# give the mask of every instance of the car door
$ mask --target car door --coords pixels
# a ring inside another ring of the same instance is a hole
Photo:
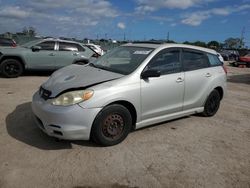
[[[61,68],[61,67],[69,65],[76,61],[83,59],[89,59],[93,54],[94,53],[90,50],[89,49],[87,50],[82,46],[76,43],[66,42],[58,42],[59,44],[58,51],[56,52],[57,56],[56,61],[56,68]]]
[[[55,53],[55,41],[45,41],[34,45],[40,47],[40,50],[36,50],[34,51],[31,49],[26,53],[25,60],[27,64],[27,66],[31,69],[40,69],[47,70],[54,69],[55,61],[56,58]]]
[[[157,70],[161,72],[161,77],[154,77],[146,79],[141,79],[141,98],[142,114],[141,116],[142,120],[148,119],[168,114],[180,111],[182,110],[184,89],[184,74],[182,71],[182,67],[180,59],[180,49],[176,48],[172,48],[168,49],[161,50],[157,55],[155,55],[145,68],[144,70]]]
[[[209,60],[206,54],[203,52],[196,50],[187,49],[183,49],[182,58],[183,67],[185,72],[185,90],[184,99],[183,110],[199,107],[203,106],[203,104],[206,98],[209,93],[207,93],[208,91],[209,85],[213,75],[213,70],[209,66]]]
[[[74,43],[66,42],[58,42],[58,51],[56,53],[57,57],[56,61],[55,68],[59,68],[72,64],[76,58],[77,59],[79,56],[79,52],[77,47]]]

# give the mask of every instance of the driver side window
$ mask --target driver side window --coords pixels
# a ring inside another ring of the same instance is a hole
[[[181,70],[180,54],[180,50],[178,49],[164,49],[154,56],[150,62],[149,63],[147,67],[149,69],[157,70],[161,72],[161,75],[169,74],[174,73],[180,72]]]

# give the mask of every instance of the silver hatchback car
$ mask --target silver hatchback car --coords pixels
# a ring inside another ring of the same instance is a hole
[[[62,139],[77,140],[89,140],[90,138],[101,145],[108,146],[117,144],[124,140],[131,130],[141,128],[146,126],[197,113],[201,113],[205,116],[213,116],[217,111],[220,105],[220,102],[226,91],[226,70],[219,58],[219,54],[213,50],[193,46],[178,44],[163,44],[136,43],[132,44],[128,44],[115,48],[97,60],[86,65],[71,65],[63,68],[53,73],[47,81],[41,85],[40,89],[33,95],[32,107],[35,119],[39,127],[48,135]]]

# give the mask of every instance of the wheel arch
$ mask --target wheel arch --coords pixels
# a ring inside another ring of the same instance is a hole
[[[114,104],[118,104],[124,106],[126,108],[127,108],[131,115],[132,119],[132,129],[135,129],[135,127],[137,120],[137,113],[136,109],[133,104],[127,101],[123,100],[120,100],[112,102],[105,106],[109,106]]]
[[[24,71],[26,67],[26,64],[24,60],[22,60],[24,59],[18,56],[3,56],[0,61],[0,65],[4,60],[9,59],[14,59],[20,62],[23,67]]]

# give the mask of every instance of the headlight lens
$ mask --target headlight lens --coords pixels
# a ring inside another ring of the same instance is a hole
[[[52,105],[63,106],[67,106],[79,103],[83,101],[85,101],[89,99],[93,96],[94,92],[93,90],[80,90],[78,91],[73,91],[65,93],[56,98],[51,101]]]

